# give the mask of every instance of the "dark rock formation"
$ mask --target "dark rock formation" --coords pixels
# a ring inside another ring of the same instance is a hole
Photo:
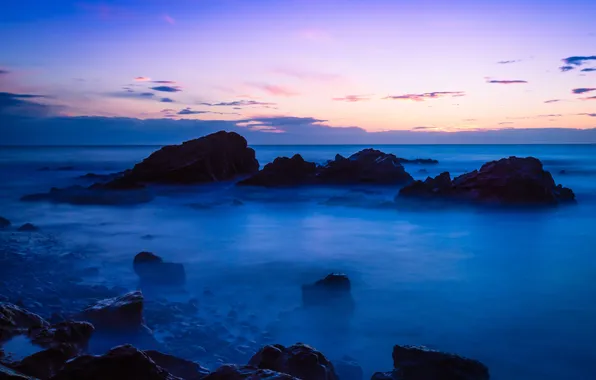
[[[34,232],[39,230],[40,229],[36,226],[30,223],[25,223],[17,229],[17,231],[24,232]]]
[[[266,164],[263,169],[249,178],[239,182],[238,185],[262,186],[266,187],[283,186],[294,186],[313,183],[317,168],[315,163],[306,161],[298,153],[291,158],[283,157],[276,158],[273,162]]]
[[[133,379],[160,380],[176,380],[180,379],[159,366],[145,353],[129,345],[115,347],[105,354],[100,356],[83,355],[67,362],[62,369],[52,380],[79,380],[83,379],[90,380],[129,380]]]
[[[74,346],[66,344],[62,344],[30,355],[14,365],[14,369],[24,374],[43,380],[48,379],[57,374],[67,361],[77,356],[81,352],[74,347]]]
[[[394,370],[392,372],[380,373],[375,373],[372,378],[374,380],[427,380],[431,379],[436,380],[489,380],[489,374],[488,368],[478,361],[455,355],[432,350],[424,347],[404,346],[395,345],[393,351]]]
[[[432,164],[438,164],[439,162],[438,160],[432,159],[422,159],[420,158],[416,159],[412,159],[398,158],[398,161],[403,164],[427,164],[425,165]]]
[[[252,174],[258,170],[259,166],[254,150],[248,147],[245,138],[234,132],[221,131],[203,137],[185,142],[179,145],[166,146],[153,153],[121,177],[107,184],[108,187],[116,184],[130,186],[137,183],[160,183],[183,184],[210,182],[228,180],[240,175]]]
[[[125,330],[142,328],[144,326],[143,311],[144,299],[141,291],[134,291],[121,296],[102,300],[84,310],[81,315],[84,319],[90,321],[96,328],[115,330]]]
[[[332,364],[322,353],[307,345],[299,343],[289,347],[285,347],[281,345],[269,345],[264,347],[250,359],[249,365],[262,369],[267,369],[291,375],[300,379],[317,380],[339,380]]]
[[[0,228],[6,228],[10,226],[11,224],[11,222],[7,219],[3,217],[0,216]]]
[[[329,162],[318,170],[317,177],[318,181],[325,184],[355,184],[359,183],[376,184],[394,184],[407,183],[413,180],[411,176],[407,173],[397,157],[392,154],[387,154],[374,149],[365,149],[354,154],[347,159],[338,154],[334,160]]]
[[[328,307],[344,311],[351,311],[354,307],[354,302],[350,292],[351,286],[349,278],[344,274],[333,273],[328,275],[323,279],[317,281],[313,284],[302,285],[302,302],[305,307],[316,306]]]
[[[566,202],[573,202],[575,197],[571,189],[556,185],[550,173],[544,170],[542,164],[538,159],[532,157],[524,158],[511,157],[484,164],[481,169],[459,176],[451,181],[449,173],[444,173],[434,178],[428,178],[424,181],[416,181],[400,190],[399,196],[403,197],[447,199],[486,203],[517,204],[526,205],[545,205]]]
[[[29,329],[42,328],[48,327],[50,324],[38,315],[30,312],[14,304],[1,302],[0,305],[0,341],[11,338],[13,336],[24,332]]]
[[[223,365],[203,379],[208,380],[259,380],[263,379],[272,380],[301,380],[287,374],[264,369],[259,369],[249,366]]]
[[[24,375],[14,370],[4,366],[4,365],[0,364],[0,380],[36,380],[32,378]]]
[[[65,188],[51,188],[48,193],[42,193],[26,195],[21,197],[21,201],[47,201],[57,203],[65,203],[79,205],[113,205],[136,204],[150,202],[154,197],[151,191],[142,187],[121,189],[100,184],[96,184],[89,187],[78,186],[72,186]]]
[[[170,355],[164,354],[158,351],[152,350],[148,350],[143,352],[159,366],[163,368],[172,374],[185,380],[199,380],[209,374],[208,370],[197,363]]]
[[[186,277],[183,264],[164,262],[162,258],[150,252],[141,252],[136,255],[133,261],[133,267],[135,272],[139,277],[142,283],[146,285],[184,285]]]
[[[30,328],[28,334],[32,342],[33,343],[45,348],[55,347],[64,344],[68,344],[74,347],[81,352],[86,350],[89,341],[95,329],[93,325],[87,322],[73,321],[65,321],[52,325],[39,328]]]

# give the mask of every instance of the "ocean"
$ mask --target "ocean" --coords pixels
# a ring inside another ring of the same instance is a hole
[[[435,158],[439,165],[404,165],[417,180],[446,171],[456,175],[479,168],[484,162],[514,155],[538,157],[560,184],[574,189],[578,204],[540,210],[415,207],[399,208],[382,206],[395,197],[399,187],[366,187],[271,189],[236,188],[232,182],[195,186],[157,188],[157,197],[150,203],[131,206],[89,206],[19,201],[20,196],[75,184],[88,185],[94,181],[78,178],[87,173],[106,174],[130,168],[159,146],[0,147],[0,214],[18,224],[33,222],[65,249],[89,252],[89,261],[101,267],[101,277],[95,281],[134,289],[137,281],[131,266],[135,253],[151,250],[169,261],[184,263],[187,275],[186,293],[167,295],[174,298],[201,297],[208,288],[218,299],[209,323],[222,322],[229,311],[242,304],[242,313],[280,344],[309,343],[331,359],[348,355],[359,362],[367,379],[374,371],[388,371],[392,368],[391,349],[394,344],[423,345],[477,359],[489,366],[493,380],[538,379],[595,379],[596,303],[596,145],[389,145],[372,147],[406,158]],[[301,285],[316,281],[331,272],[344,272],[351,278],[356,310],[342,330],[300,313]],[[320,146],[254,146],[261,166],[279,156],[302,154],[305,159],[322,163],[338,154],[347,156],[369,146]],[[25,254],[55,254],[44,245],[28,245]],[[230,324],[230,333],[257,340],[255,331],[243,332]]]

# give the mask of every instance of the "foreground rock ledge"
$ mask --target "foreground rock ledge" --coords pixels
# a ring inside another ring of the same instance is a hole
[[[575,201],[575,195],[571,189],[556,184],[551,174],[543,169],[541,161],[533,157],[522,158],[510,157],[486,163],[479,169],[452,179],[449,173],[445,172],[434,178],[428,178],[424,181],[416,181],[401,189],[398,196],[404,198],[446,199],[484,203],[493,203],[517,205],[552,205]]]

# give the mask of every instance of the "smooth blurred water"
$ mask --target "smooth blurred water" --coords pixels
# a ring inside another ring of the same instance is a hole
[[[278,343],[308,342],[330,357],[353,356],[363,365],[366,374],[390,370],[392,344],[421,344],[479,359],[489,366],[493,379],[596,379],[596,352],[592,349],[596,336],[596,233],[596,146],[590,145],[481,145],[375,146],[404,158],[437,158],[441,164],[432,166],[409,165],[405,168],[417,179],[447,170],[456,175],[480,167],[484,162],[513,155],[539,157],[558,182],[576,191],[578,205],[544,210],[512,210],[405,208],[378,207],[384,201],[391,201],[399,188],[319,188],[282,190],[235,188],[232,183],[159,189],[157,198],[149,204],[123,207],[79,206],[18,202],[21,195],[74,184],[91,183],[75,178],[88,172],[107,173],[130,167],[157,147],[90,147],[0,148],[0,214],[17,224],[31,222],[67,241],[93,251],[109,282],[134,284],[135,278],[130,266],[133,255],[142,250],[152,250],[168,260],[186,263],[189,291],[198,293],[209,286],[225,305],[242,301],[262,324],[263,329],[274,329]],[[300,285],[317,279],[332,271],[344,271],[351,277],[357,308],[347,331],[337,330],[293,310],[300,305]],[[365,147],[355,146],[256,146],[257,156],[262,165],[281,155],[300,153],[307,159],[323,163],[338,153],[347,156]],[[331,206],[324,202],[339,195],[345,203]],[[233,199],[242,200],[243,206],[233,206]],[[53,170],[70,165],[73,170]]]

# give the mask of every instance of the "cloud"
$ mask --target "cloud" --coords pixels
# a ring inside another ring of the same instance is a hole
[[[160,102],[167,103],[171,103],[176,102],[173,99],[165,97],[166,98],[161,98]]]
[[[502,125],[513,124],[513,122],[500,122],[497,124]]]
[[[189,115],[200,114],[209,113],[209,111],[195,111],[193,110],[189,107],[186,108],[181,110],[176,114],[181,115]]]
[[[163,17],[164,20],[168,23],[172,25],[174,25],[176,23],[174,19],[170,16],[166,14]]]
[[[433,130],[437,128],[435,127],[421,126],[417,126],[410,129],[413,131],[420,131]]]
[[[176,84],[176,82],[175,81],[163,80],[156,80],[152,81],[152,83],[161,84]]]
[[[596,68],[585,68],[580,71],[582,72],[596,72]]]
[[[580,98],[583,100],[596,100],[596,96],[592,96],[590,97]]]
[[[200,105],[211,106],[235,106],[233,107],[251,106],[259,105],[266,106],[273,106],[277,104],[275,103],[263,102],[252,100],[241,100],[237,101],[226,102],[210,103],[199,103]]]
[[[564,65],[566,66],[562,66],[558,69],[560,69],[560,71],[564,72],[569,71],[574,69],[574,66]]]
[[[282,86],[266,84],[253,83],[248,85],[259,89],[270,94],[271,95],[288,97],[300,95],[298,93],[286,88]]]
[[[322,73],[318,72],[306,71],[297,70],[289,68],[278,68],[271,71],[275,74],[279,74],[298,79],[303,81],[326,82],[330,82],[339,81],[345,78],[338,74]]]
[[[577,115],[585,116],[596,117],[596,113],[580,113]]]
[[[561,102],[561,100],[559,99],[552,99],[550,100],[544,101],[544,103],[552,103]]]
[[[150,89],[157,91],[164,92],[176,92],[183,91],[178,88],[179,87],[173,86],[159,86],[155,87],[151,87]]]
[[[0,69],[0,75],[3,75],[11,73],[7,70],[1,69]]]
[[[433,92],[418,94],[409,94],[388,96],[382,99],[405,100],[410,100],[420,102],[426,99],[435,99],[443,97],[458,97],[465,96],[465,92],[461,91],[457,91],[453,92]]]
[[[172,109],[166,108],[168,109],[163,109],[159,112],[164,113],[166,113],[177,112],[173,109]]]
[[[585,62],[589,61],[596,60],[596,55],[592,56],[573,56],[562,59],[562,60],[566,65],[573,66],[580,66],[584,64]]]
[[[527,84],[528,82],[524,80],[488,80],[485,82],[492,84]]]
[[[519,62],[522,60],[505,60],[503,61],[499,61],[496,63],[501,64],[509,64]]]
[[[141,76],[137,77],[134,78],[135,81],[139,81],[143,82],[146,81],[150,81],[151,79],[152,78]]]
[[[575,94],[581,94],[593,91],[596,91],[596,88],[575,88],[577,89],[572,89],[572,93]]]
[[[368,95],[346,95],[345,97],[341,98],[332,98],[332,100],[337,101],[352,102],[367,101],[371,99],[368,97],[364,97]]]
[[[129,88],[124,88],[125,91],[122,91],[106,93],[107,96],[116,98],[145,99],[152,99],[156,95],[150,92],[136,92],[133,90]]]
[[[38,99],[43,99],[48,98],[43,95],[10,93],[6,92],[0,92],[0,124],[2,124],[4,118],[11,117],[22,118],[45,117],[54,115],[58,113],[60,109],[60,107],[43,104],[37,102]]]

